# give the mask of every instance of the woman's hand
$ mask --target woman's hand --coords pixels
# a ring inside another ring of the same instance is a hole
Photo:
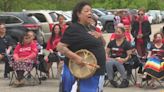
[[[164,60],[164,57],[162,57],[162,60]]]
[[[87,32],[92,35],[96,38],[98,38],[102,37],[102,34],[95,31],[90,31],[92,32]]]
[[[138,33],[137,38],[142,38],[143,36],[143,34],[139,34]]]
[[[85,59],[82,58],[75,60],[75,63],[81,66],[82,67],[85,65],[84,60]]]
[[[124,63],[124,59],[119,57],[118,57],[114,59],[118,60],[117,61],[123,64]]]
[[[51,52],[49,53],[53,53],[53,50],[52,49],[48,50]]]
[[[0,60],[4,58],[4,55],[0,54]]]

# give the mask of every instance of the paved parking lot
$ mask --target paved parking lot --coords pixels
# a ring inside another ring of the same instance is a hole
[[[5,79],[2,77],[3,73],[2,74],[3,70],[3,64],[0,64],[0,92],[23,92],[21,91],[26,92],[58,92],[58,90],[59,80],[55,79],[49,79],[45,81],[44,82],[43,80],[41,85],[34,85],[36,86],[29,85],[25,85],[27,86],[17,88],[12,86],[9,86],[10,79]],[[164,88],[152,89],[145,89],[136,87],[132,85],[128,88],[121,89],[119,88],[113,88],[109,85],[108,87],[104,87],[104,92],[122,92],[120,91],[125,92],[146,92],[144,91],[149,92],[164,92]],[[55,63],[53,67],[55,68]],[[55,69],[54,71],[56,71]]]

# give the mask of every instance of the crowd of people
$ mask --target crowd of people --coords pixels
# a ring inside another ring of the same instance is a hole
[[[139,63],[139,67],[141,68],[139,72],[142,76],[142,81],[152,81],[150,87],[155,88],[156,86],[153,80],[157,79],[161,80],[164,79],[164,61],[163,63],[164,56],[163,33],[159,32],[155,34],[152,43],[150,40],[151,30],[151,26],[145,14],[145,9],[139,9],[138,14],[133,21],[127,16],[125,12],[117,12],[115,19],[115,31],[110,38],[110,42],[105,42],[100,29],[96,27],[97,19],[93,17],[92,12],[92,8],[90,3],[84,1],[77,4],[74,8],[72,12],[72,22],[68,24],[65,23],[63,16],[58,16],[59,24],[55,24],[52,29],[50,38],[47,43],[46,49],[50,54],[44,58],[47,65],[46,70],[46,74],[49,79],[50,75],[49,71],[52,66],[53,62],[57,62],[57,75],[56,77],[61,79],[60,88],[59,87],[60,92],[103,92],[103,87],[105,79],[105,72],[107,78],[110,82],[113,87],[120,88],[125,88],[129,86],[129,79],[132,74],[132,70],[134,65],[133,60],[132,54],[137,51],[139,57],[147,57],[145,62],[136,61]],[[24,84],[23,78],[25,70],[29,72],[33,69],[33,64],[37,64],[38,54],[39,50],[37,41],[35,39],[35,33],[29,30],[24,34],[20,42],[15,42],[10,36],[6,34],[5,24],[0,22],[0,60],[5,62],[4,78],[8,78],[8,73],[12,70],[16,71],[17,77],[14,84],[19,86]],[[73,62],[77,64],[82,69],[85,65],[88,69],[97,67],[95,73],[89,77],[85,78],[79,78],[73,75],[71,71],[69,66],[69,62]],[[88,64],[86,60],[87,56],[86,57],[82,57],[78,54],[76,52],[85,48],[87,51],[91,52],[96,59],[98,65]],[[120,85],[114,80],[115,74],[118,71],[121,75],[122,80]],[[9,60],[8,57],[12,52],[12,60]]]

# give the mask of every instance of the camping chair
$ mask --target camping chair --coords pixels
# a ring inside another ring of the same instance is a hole
[[[114,77],[113,75],[114,79],[112,80],[119,82],[117,83],[121,83],[122,79],[120,74],[117,70],[115,66],[113,66],[114,70]],[[132,82],[132,84],[135,84],[136,82],[135,78],[133,74],[130,74],[128,79],[129,79],[130,82]],[[105,74],[105,79],[104,86],[109,86],[110,81],[109,80],[106,72]],[[125,67],[126,73],[127,71]]]
[[[142,61],[140,57],[139,57],[137,53],[136,52],[133,56],[132,54],[132,58],[128,59],[130,60],[124,64],[125,69],[127,73],[129,81],[134,85],[136,84],[138,78],[137,75],[137,71],[138,67],[142,65],[141,61],[142,63]],[[121,74],[120,76],[119,72],[116,71],[118,70],[114,67],[115,68],[114,71],[115,71],[114,76],[114,80],[121,82],[122,81]],[[104,86],[106,86],[110,83],[109,82],[107,75],[107,72],[105,75],[105,81]],[[134,73],[133,71],[134,69]]]
[[[64,60],[65,56],[64,56],[58,52],[55,52],[56,56],[57,57],[53,57],[56,58],[52,60],[56,60],[55,63],[57,63],[58,67],[62,67],[62,65],[60,65],[60,61]],[[52,66],[51,65],[51,69],[50,67],[51,71],[52,79],[55,79],[54,70]],[[60,70],[57,69],[57,73],[58,71],[62,71],[62,69]],[[57,76],[60,77],[62,75],[60,74]]]
[[[30,84],[32,83],[33,86],[37,84],[41,84],[41,80],[38,72],[38,66],[39,68],[38,63],[39,62],[33,62],[33,69],[30,71],[25,71],[23,78]],[[16,79],[17,78],[17,74],[16,71],[13,70],[11,73],[10,81],[9,86],[12,86],[14,82],[14,77]],[[13,62],[12,56],[11,55],[6,57],[8,57],[8,60],[10,63]],[[33,71],[32,71],[35,67],[35,71],[33,75]]]
[[[152,82],[156,82],[155,86],[157,83],[163,88],[164,88],[164,83],[163,79],[164,81],[164,76],[160,78],[155,77],[155,76],[148,75],[146,76],[144,77],[146,78],[142,78],[141,85],[141,87],[148,87],[152,84],[155,84]],[[152,60],[155,60],[153,59],[147,59],[151,61]],[[158,60],[157,58],[156,60]],[[154,62],[156,61],[152,61]],[[164,63],[163,64],[164,66]]]

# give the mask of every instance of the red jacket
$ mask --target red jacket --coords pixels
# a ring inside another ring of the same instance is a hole
[[[65,25],[61,26],[61,30],[62,34],[63,35],[66,30],[66,28],[69,26],[67,24],[63,24]]]
[[[121,18],[121,22],[125,25],[131,25],[131,21],[130,16],[126,16]]]
[[[51,39],[48,40],[46,50],[48,50],[52,49],[52,50],[56,49],[57,44],[60,42],[61,37],[57,36],[57,38],[56,36],[54,40],[51,45],[50,40]]]
[[[17,60],[19,58],[25,58],[33,60],[35,60],[37,56],[38,51],[37,47],[37,43],[34,41],[33,41],[29,44],[23,44],[25,45],[18,44],[15,49],[14,51],[14,55],[13,55],[15,60]]]

